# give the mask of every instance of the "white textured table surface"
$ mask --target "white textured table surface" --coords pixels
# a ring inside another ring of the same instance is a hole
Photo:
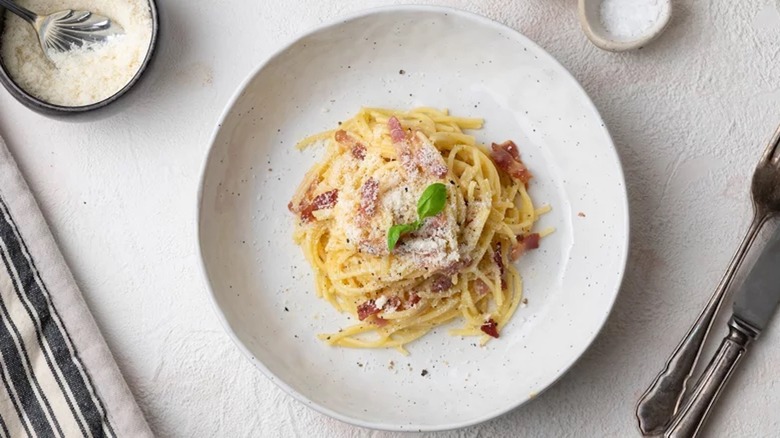
[[[245,360],[223,332],[207,300],[195,250],[195,199],[200,167],[219,114],[239,83],[280,45],[313,26],[360,8],[397,3],[389,0],[326,0],[217,2],[202,0],[165,0],[161,2],[162,37],[156,62],[134,97],[136,105],[120,115],[97,122],[75,124],[50,120],[24,109],[5,92],[0,92],[0,131],[25,174],[103,332],[154,431],[161,436],[392,436],[346,425],[309,410],[280,391]],[[556,385],[533,402],[493,422],[441,436],[565,436],[622,437],[638,435],[633,414],[635,402],[711,292],[743,234],[749,219],[748,181],[760,150],[780,120],[780,21],[777,0],[676,0],[672,25],[658,41],[641,50],[625,54],[604,53],[589,44],[578,27],[575,0],[452,0],[435,2],[481,13],[519,30],[551,53],[581,82],[598,107],[614,137],[626,171],[632,214],[632,251],[622,292],[606,328],[584,358]],[[732,382],[707,431],[713,436],[735,437],[777,436],[780,424],[779,323],[760,339]]]

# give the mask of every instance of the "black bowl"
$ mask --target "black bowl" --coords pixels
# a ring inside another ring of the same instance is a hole
[[[154,56],[159,30],[159,23],[158,12],[155,0],[147,0],[149,4],[152,18],[152,34],[147,53],[139,69],[130,81],[121,89],[111,96],[101,101],[89,105],[79,106],[66,106],[49,103],[30,94],[15,83],[11,78],[1,56],[0,60],[0,83],[22,104],[39,113],[57,118],[69,118],[81,114],[88,113],[92,116],[107,115],[111,112],[107,108],[113,103],[124,97],[142,77]],[[0,38],[1,40],[4,23],[5,9],[0,6]]]

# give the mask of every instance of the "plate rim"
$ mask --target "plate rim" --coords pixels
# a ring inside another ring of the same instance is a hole
[[[518,408],[539,396],[553,386],[579,362],[602,332],[613,311],[624,280],[630,247],[630,208],[623,164],[606,123],[584,87],[569,70],[541,46],[512,27],[480,14],[448,6],[411,4],[374,7],[359,10],[322,23],[297,34],[260,62],[241,82],[225,105],[209,140],[209,146],[200,169],[196,207],[196,232],[198,263],[200,274],[205,284],[209,301],[224,331],[242,354],[274,384],[296,400],[320,413],[349,424],[369,429],[396,432],[432,432],[454,430],[476,425],[498,418]],[[609,153],[617,165],[617,178],[620,185],[624,216],[617,221],[625,231],[616,289],[612,292],[608,308],[590,339],[584,344],[576,359],[561,369],[557,375],[539,391],[480,417],[461,422],[436,425],[406,425],[372,422],[340,413],[322,404],[313,401],[287,384],[284,380],[277,376],[245,346],[235,333],[218,303],[208,272],[203,254],[202,229],[202,208],[206,175],[221,128],[232,109],[253,79],[274,60],[302,40],[317,33],[334,28],[349,22],[370,16],[403,11],[418,11],[451,14],[506,32],[514,38],[537,48],[546,59],[557,65],[585,96],[589,107],[594,111],[609,141]]]

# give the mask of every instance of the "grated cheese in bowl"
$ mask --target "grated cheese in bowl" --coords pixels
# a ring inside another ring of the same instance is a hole
[[[125,33],[111,38],[105,42],[88,44],[80,48],[65,52],[50,52],[51,61],[43,52],[34,29],[27,22],[7,11],[0,40],[0,57],[10,78],[25,91],[41,100],[57,105],[72,107],[91,105],[109,98],[118,92],[133,79],[147,56],[153,32],[152,17],[148,0],[16,0],[19,4],[40,14],[46,14],[65,9],[87,10],[110,18],[124,28]]]

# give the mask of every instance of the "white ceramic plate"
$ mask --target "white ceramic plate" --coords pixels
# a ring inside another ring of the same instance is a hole
[[[271,380],[302,402],[333,417],[362,426],[392,430],[439,430],[468,426],[494,417],[526,402],[555,382],[582,354],[603,326],[618,292],[628,249],[628,206],[621,167],[609,135],[588,96],[566,70],[538,46],[511,29],[481,17],[450,9],[409,6],[375,10],[320,28],[292,43],[263,64],[245,83],[229,105],[217,130],[204,168],[199,204],[200,250],[213,301],[225,327],[240,348]],[[335,127],[338,121],[351,117],[361,106],[408,108],[421,105],[448,108],[456,115],[486,118],[485,128],[474,133],[482,143],[513,138],[520,146],[525,161],[536,176],[530,192],[536,201],[553,206],[540,225],[558,229],[540,248],[520,261],[529,306],[519,310],[500,338],[480,349],[473,339],[454,338],[441,329],[408,346],[412,355],[405,357],[393,350],[377,351],[329,348],[314,337],[351,323],[314,294],[313,279],[300,249],[291,241],[293,219],[285,207],[305,172],[323,151],[295,151],[294,144],[307,135]]]

